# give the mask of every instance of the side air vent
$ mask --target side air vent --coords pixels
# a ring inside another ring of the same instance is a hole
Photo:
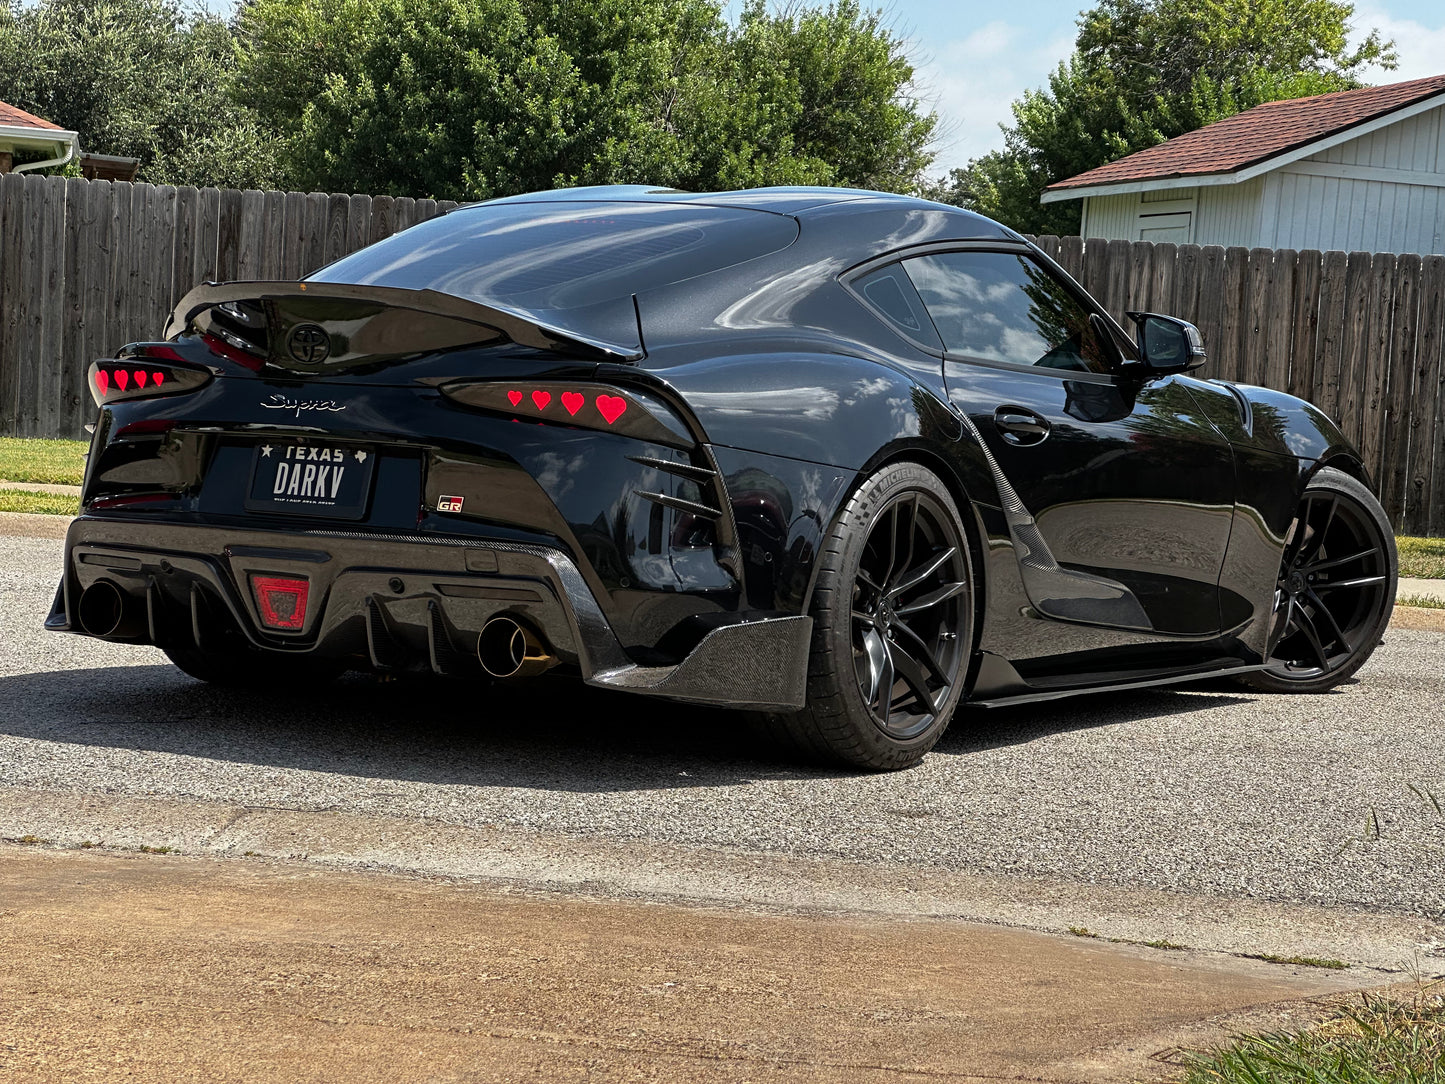
[[[722,513],[719,508],[706,503],[707,494],[717,499],[717,472],[713,469],[692,464],[642,455],[635,455],[626,457],[634,462],[684,479],[689,484],[683,487],[688,496],[684,497],[649,491],[639,491],[638,496],[668,508],[712,520],[721,519]]]

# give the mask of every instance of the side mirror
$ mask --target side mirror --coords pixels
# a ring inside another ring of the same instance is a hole
[[[1127,316],[1135,322],[1137,329],[1136,339],[1143,366],[1150,375],[1164,375],[1198,369],[1208,360],[1199,328],[1189,322],[1168,316],[1150,313],[1128,312]]]

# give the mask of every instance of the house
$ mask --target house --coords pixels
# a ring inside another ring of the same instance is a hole
[[[0,102],[0,173],[21,172],[44,167],[64,165],[80,151],[77,132],[64,130],[52,123],[4,102]],[[28,156],[39,153],[39,159],[15,165],[14,160],[18,152]]]
[[[1049,186],[1041,202],[1082,199],[1084,237],[1272,248],[1355,250],[1428,254],[1445,253],[1445,74],[1393,84],[1265,104]]]

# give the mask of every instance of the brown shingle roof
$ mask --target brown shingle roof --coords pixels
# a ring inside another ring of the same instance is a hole
[[[15,127],[29,127],[48,130],[62,130],[59,125],[43,119],[0,100],[0,126]]]
[[[1236,172],[1445,92],[1445,74],[1381,86],[1262,104],[1223,120],[1049,186],[1046,191],[1178,177]]]

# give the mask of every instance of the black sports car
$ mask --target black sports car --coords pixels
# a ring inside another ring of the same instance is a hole
[[[705,194],[612,187],[541,193],[463,207],[343,258],[302,281],[204,284],[181,300],[161,342],[133,344],[88,371],[100,414],[49,628],[159,646],[186,673],[213,682],[321,680],[351,668],[532,681],[555,666],[595,686],[747,710],[803,752],[873,769],[912,765],[934,744],[960,704],[1015,704],[1086,692],[1235,674],[1264,690],[1317,692],[1341,682],[1366,662],[1390,617],[1397,571],[1392,534],[1351,444],[1311,405],[1278,392],[1188,377],[1205,359],[1192,324],[1141,313],[1132,337],[1034,245],[995,222],[942,204],[871,192],[800,188]]]

